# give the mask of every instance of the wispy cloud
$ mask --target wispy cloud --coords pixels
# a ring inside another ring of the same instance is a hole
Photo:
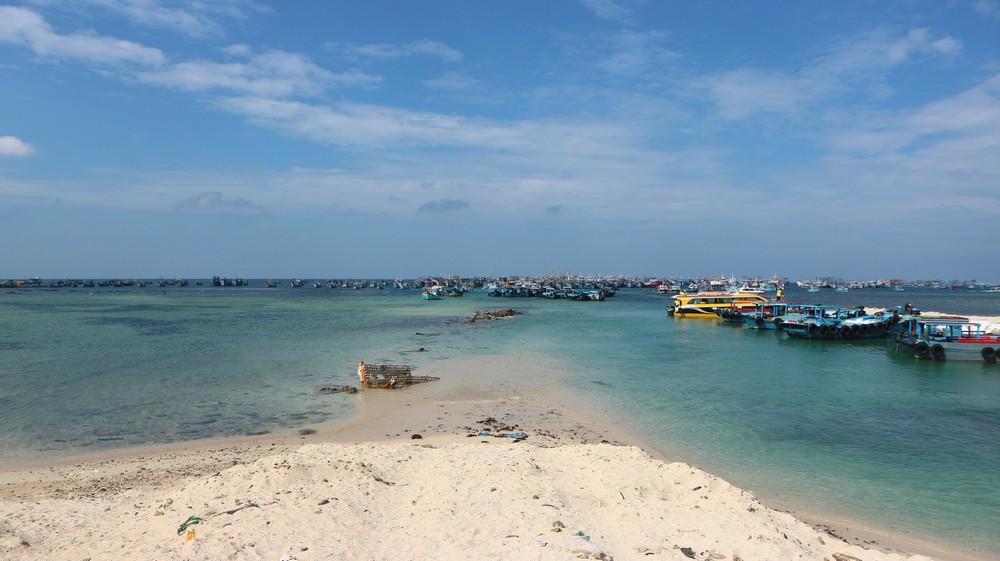
[[[147,27],[169,29],[191,37],[200,38],[219,36],[224,35],[224,27],[220,20],[227,19],[245,20],[252,12],[266,11],[266,6],[250,0],[175,0],[171,2],[155,0],[31,0],[34,4],[46,6],[55,6],[70,10],[79,11],[83,8],[99,8],[121,16],[135,24]]]
[[[630,21],[632,15],[631,10],[623,6],[621,2],[617,0],[581,0],[582,4],[599,18],[609,20],[626,22]]]
[[[366,44],[335,42],[327,43],[326,47],[335,53],[350,60],[363,61],[385,61],[417,56],[437,58],[445,62],[460,62],[463,58],[462,52],[438,41],[423,39],[411,42],[398,44],[390,43],[374,43]]]
[[[159,49],[144,46],[130,41],[89,33],[60,34],[52,30],[44,18],[34,11],[25,8],[6,6],[0,6],[0,43],[14,44],[30,49],[38,56],[60,59],[78,59],[103,64],[128,63],[143,65],[157,65],[165,62],[165,57]]]
[[[747,67],[694,79],[694,90],[699,96],[706,95],[715,106],[718,116],[728,120],[738,120],[760,114],[789,114],[797,112],[821,100],[849,91],[862,83],[883,85],[883,72],[921,57],[950,57],[962,52],[962,42],[950,36],[935,37],[928,29],[914,28],[903,34],[894,34],[884,29],[837,41],[799,70],[790,72],[782,70],[754,67]]]
[[[380,77],[355,70],[342,73],[333,73],[317,65],[304,55],[277,50],[254,54],[242,47],[238,49],[230,48],[228,52],[249,57],[242,61],[217,62],[204,60],[181,62],[160,68],[139,73],[136,78],[143,82],[191,91],[226,90],[230,92],[260,96],[279,97],[298,95],[317,95],[330,86],[351,86],[375,84],[381,81]]]
[[[436,213],[449,212],[467,209],[470,205],[469,201],[454,199],[441,199],[426,202],[418,208],[418,213]]]
[[[975,11],[983,16],[994,20],[995,21],[1000,21],[1000,3],[996,0],[977,0],[973,5]]]
[[[247,199],[240,197],[228,199],[219,191],[209,191],[194,195],[179,202],[174,206],[179,211],[242,216],[257,216],[263,214],[263,209]]]
[[[645,80],[661,75],[675,62],[683,57],[680,53],[666,46],[667,33],[661,30],[643,30],[622,29],[611,32],[603,32],[584,35],[562,34],[558,35],[567,56],[575,64],[582,64],[590,68],[619,77],[638,78]]]
[[[449,91],[468,90],[480,86],[483,82],[460,73],[446,73],[438,77],[425,80],[421,83],[426,87],[433,90],[444,90]]]
[[[0,136],[0,156],[6,156],[21,157],[33,155],[35,152],[34,148],[28,143],[14,136]]]

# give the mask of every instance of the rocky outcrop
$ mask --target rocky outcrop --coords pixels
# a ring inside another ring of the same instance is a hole
[[[321,387],[319,390],[320,393],[358,393],[358,388],[353,386],[345,385],[340,386]]]
[[[512,309],[500,309],[502,310],[482,311],[477,311],[470,320],[470,322],[485,321],[510,317],[523,313]]]

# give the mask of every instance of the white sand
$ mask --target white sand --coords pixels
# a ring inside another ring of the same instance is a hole
[[[865,561],[909,558],[905,555],[869,550],[837,540],[784,513],[765,508],[752,495],[687,464],[660,462],[636,447],[601,444],[546,447],[491,439],[486,445],[473,437],[460,442],[448,437],[421,441],[359,444],[314,443],[211,475],[191,478],[162,489],[137,489],[90,499],[0,502],[0,558],[14,560],[126,560],[239,559],[276,561],[289,554],[301,560],[326,559],[602,559],[688,559],[680,548],[689,548],[696,559],[829,559],[846,554]],[[205,518],[190,541],[176,533],[179,524],[192,514]]]
[[[292,434],[134,448],[30,465],[0,464],[0,561],[244,560],[278,561],[288,554],[300,560],[501,559],[505,560],[598,558],[686,560],[685,547],[698,559],[870,561],[913,559],[897,550],[928,553],[940,560],[979,560],[985,557],[835,520],[815,527],[759,503],[752,495],[698,469],[651,456],[636,445],[647,446],[614,421],[605,408],[578,399],[547,373],[558,372],[558,365],[545,365],[536,357],[451,361],[435,369],[443,381],[398,391],[373,390],[330,399],[357,399],[358,415],[346,422],[315,426],[319,433],[303,436]],[[466,436],[504,425],[530,435],[526,442]],[[191,541],[177,535],[177,527],[191,514],[203,517]],[[506,374],[514,371],[531,380],[520,384]],[[578,530],[591,538],[573,537]],[[566,527],[554,532],[556,521]]]

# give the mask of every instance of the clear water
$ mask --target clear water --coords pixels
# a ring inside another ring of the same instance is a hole
[[[351,414],[351,398],[317,394],[318,386],[353,382],[357,359],[407,360],[421,366],[469,355],[509,356],[537,352],[557,359],[565,384],[605,402],[650,440],[675,455],[795,508],[870,522],[879,527],[991,552],[1000,544],[1000,365],[915,362],[884,342],[811,342],[699,320],[674,320],[663,313],[667,300],[651,291],[627,290],[605,303],[486,298],[482,293],[425,303],[415,291],[353,291],[332,289],[150,289],[0,292],[0,448],[4,458],[39,457],[121,446],[288,429]],[[788,299],[850,304],[882,305],[911,302],[923,309],[1000,316],[1000,294],[872,290],[813,294],[790,290]],[[513,321],[469,324],[466,320],[473,310],[510,305],[527,313]]]

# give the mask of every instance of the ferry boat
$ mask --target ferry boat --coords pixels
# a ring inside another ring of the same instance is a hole
[[[911,348],[917,358],[939,361],[947,360],[997,363],[1000,352],[1000,336],[983,332],[981,325],[961,317],[923,318],[919,316],[911,316],[898,326],[900,332],[896,334],[897,344]]]
[[[690,317],[697,318],[718,318],[717,311],[723,311],[727,309],[747,307],[760,303],[768,302],[767,298],[759,294],[739,292],[714,291],[710,292],[700,292],[696,294],[690,294],[681,293],[675,296],[672,306],[667,307],[667,313],[680,318]]]

